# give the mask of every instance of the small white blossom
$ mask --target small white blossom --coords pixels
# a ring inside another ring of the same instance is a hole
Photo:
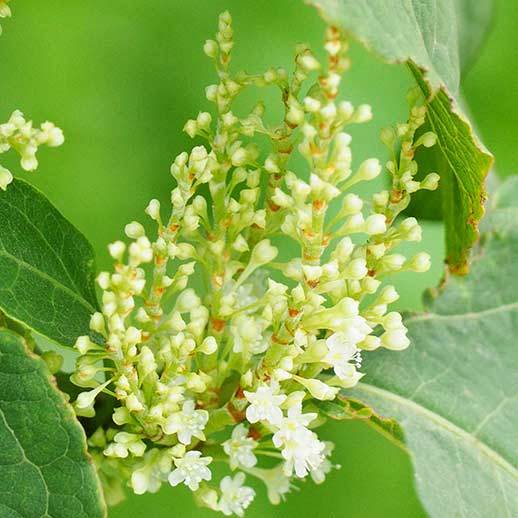
[[[201,440],[205,440],[205,436],[203,432],[208,420],[209,416],[208,412],[204,410],[195,410],[195,403],[191,400],[186,400],[183,405],[182,410],[171,415],[167,420],[163,427],[165,434],[172,434],[176,433],[180,442],[186,445],[190,444],[193,437]]]
[[[234,429],[232,433],[231,438],[223,443],[223,448],[225,452],[229,457],[230,465],[231,469],[235,469],[238,467],[250,468],[256,465],[257,459],[253,451],[256,447],[258,442],[248,436],[248,430],[243,424],[239,424]]]
[[[320,484],[324,482],[327,474],[334,468],[338,469],[341,467],[338,465],[333,465],[329,459],[330,455],[331,455],[334,448],[334,444],[329,441],[324,442],[325,447],[323,452],[324,456],[324,459],[320,465],[316,468],[310,471],[310,475],[313,480],[316,484]]]
[[[328,353],[322,360],[332,366],[336,375],[343,380],[351,379],[355,374],[356,370],[354,365],[349,362],[354,361],[357,367],[361,366],[361,355],[360,351],[354,343],[347,341],[345,335],[341,333],[335,333],[326,340],[326,344],[328,348]]]
[[[292,476],[293,472],[297,477],[303,478],[312,470],[318,469],[324,459],[323,453],[325,446],[318,438],[315,433],[304,427],[299,427],[296,432],[289,435],[289,438],[283,439],[278,439],[274,444],[281,449],[281,454],[285,460],[284,469],[285,476]]]
[[[212,457],[202,457],[200,451],[192,450],[187,452],[184,457],[175,460],[176,469],[169,474],[168,480],[171,485],[175,486],[183,482],[187,486],[193,491],[196,491],[203,480],[207,481],[211,480],[212,475],[210,470],[207,466],[212,462]]]
[[[285,400],[287,396],[283,394],[277,394],[278,390],[274,390],[273,386],[263,385],[257,388],[256,392],[244,391],[244,395],[250,404],[246,410],[246,418],[251,423],[255,423],[259,421],[266,421],[272,424],[276,424],[280,422],[282,418],[282,411],[279,407]]]

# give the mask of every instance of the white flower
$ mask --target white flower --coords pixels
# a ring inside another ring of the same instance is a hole
[[[319,468],[324,459],[323,453],[325,446],[318,438],[315,433],[304,427],[300,427],[290,438],[282,441],[282,455],[285,460],[284,469],[285,476],[292,476],[293,471],[298,478],[303,478],[311,471]]]
[[[253,452],[254,448],[257,446],[257,442],[253,439],[247,436],[248,432],[247,428],[242,424],[238,424],[233,430],[231,438],[223,443],[223,448],[225,452],[229,457],[231,470],[241,466],[246,468],[250,468],[256,465],[257,459]]]
[[[293,406],[288,410],[287,417],[283,418],[279,425],[279,429],[273,436],[272,440],[274,445],[282,450],[281,453],[286,462],[284,466],[284,471],[287,476],[291,476],[294,469],[297,476],[301,478],[306,476],[309,470],[313,470],[318,468],[323,460],[323,452],[325,445],[319,441],[315,433],[306,428],[317,417],[317,413],[311,413],[303,414],[301,411],[301,404]]]
[[[285,418],[284,416],[279,424],[279,429],[273,436],[273,442],[276,447],[279,447],[296,436],[298,432],[305,428],[317,417],[317,413],[310,413],[302,414],[300,404],[290,407]]]
[[[322,360],[332,366],[337,376],[343,380],[351,378],[355,372],[355,367],[349,361],[355,361],[358,368],[361,364],[361,355],[360,351],[355,344],[346,340],[346,336],[342,333],[335,333],[326,340],[326,344],[328,348],[328,353]]]
[[[324,442],[325,448],[323,452],[325,457],[321,464],[317,468],[310,470],[310,475],[313,480],[316,484],[320,484],[324,482],[327,474],[334,468],[339,469],[341,465],[333,465],[329,459],[330,455],[331,455],[334,448],[334,444],[329,441]]]
[[[246,418],[251,424],[263,420],[267,421],[272,424],[276,424],[280,422],[283,416],[280,408],[278,407],[286,400],[286,395],[282,394],[276,395],[277,390],[274,390],[271,386],[261,385],[255,392],[243,391],[246,398],[250,403],[246,410]]]
[[[255,491],[251,488],[243,485],[245,478],[245,474],[240,472],[233,478],[229,476],[224,477],[220,483],[220,487],[222,495],[219,501],[219,508],[222,513],[228,516],[235,514],[241,518],[244,514],[244,510],[248,507],[255,497]]]
[[[211,470],[207,467],[212,461],[212,457],[201,457],[201,452],[193,450],[186,453],[184,457],[179,459],[175,459],[176,469],[169,474],[168,480],[171,485],[175,486],[183,482],[187,486],[193,491],[197,490],[201,481],[204,480],[208,481],[211,480]]]
[[[203,431],[208,420],[209,416],[208,412],[204,410],[195,410],[193,400],[186,400],[183,405],[182,410],[169,416],[163,427],[165,434],[172,434],[176,433],[180,442],[186,445],[190,444],[192,437],[202,440],[206,440]]]
[[[364,340],[366,336],[370,334],[372,331],[367,322],[361,315],[353,315],[345,317],[338,315],[332,319],[330,327],[332,330],[341,335],[341,340],[355,345]]]

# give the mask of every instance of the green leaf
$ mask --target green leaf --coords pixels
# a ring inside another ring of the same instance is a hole
[[[86,452],[86,438],[70,407],[56,388],[42,360],[28,353],[22,338],[10,331],[0,330],[0,468],[0,516],[7,518],[33,517],[64,518],[91,518],[104,517],[106,513],[99,482],[92,463]]]
[[[440,155],[435,162],[443,166],[437,172],[441,175],[442,205],[446,228],[447,261],[453,273],[466,273],[469,251],[478,237],[477,227],[483,214],[483,204],[485,199],[484,180],[492,164],[493,158],[476,136],[467,118],[459,107],[458,98],[461,66],[470,61],[481,42],[482,36],[471,36],[476,27],[482,34],[488,23],[486,16],[490,9],[490,2],[484,0],[477,9],[465,0],[390,0],[309,0],[328,23],[339,27],[388,63],[407,63],[426,99],[429,108],[427,122],[438,135],[438,143],[434,151]],[[430,163],[426,159],[420,168]]]
[[[11,318],[21,322],[41,334],[62,345],[72,345],[78,336],[88,334],[90,317],[97,307],[94,283],[94,254],[91,246],[83,235],[70,223],[61,214],[47,199],[43,194],[23,181],[15,180],[5,192],[0,192],[0,309]]]
[[[403,353],[380,352],[366,358],[364,381],[349,394],[357,403],[369,406],[377,415],[396,419],[403,429],[404,440],[413,461],[417,488],[424,505],[431,516],[464,516],[484,518],[490,516],[518,516],[518,320],[518,229],[515,224],[518,213],[518,180],[514,179],[497,193],[488,221],[483,226],[482,242],[473,259],[470,274],[465,277],[451,277],[441,291],[429,295],[427,312],[405,319],[412,345]],[[515,225],[508,225],[512,216]]]

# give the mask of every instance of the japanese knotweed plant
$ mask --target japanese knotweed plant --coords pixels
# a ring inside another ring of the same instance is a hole
[[[177,156],[170,170],[175,182],[168,208],[152,199],[145,211],[156,227],[151,235],[135,220],[124,229],[130,244],[118,240],[108,246],[114,261],[114,271],[100,273],[97,280],[102,292],[102,311],[91,315],[91,336],[81,336],[75,345],[80,354],[71,381],[87,389],[78,395],[73,406],[79,416],[94,417],[96,399],[102,392],[113,398],[112,425],[99,429],[88,439],[109,500],[116,501],[126,480],[135,493],[156,492],[164,482],[189,486],[199,504],[228,515],[242,515],[254,498],[254,490],[244,484],[246,475],[265,482],[271,503],[278,504],[299,480],[309,477],[320,484],[332,467],[332,445],[315,432],[325,419],[319,411],[320,402],[333,401],[341,391],[354,387],[364,374],[361,370],[362,352],[381,348],[399,351],[410,345],[400,313],[388,309],[399,298],[395,287],[383,283],[385,276],[404,271],[425,272],[431,264],[427,252],[408,258],[395,251],[402,242],[421,240],[421,229],[415,218],[398,219],[416,190],[437,188],[438,176],[435,172],[416,182],[417,165],[413,158],[416,148],[435,144],[435,134],[428,132],[415,138],[427,111],[416,96],[411,94],[409,121],[381,132],[392,157],[384,167],[374,157],[352,167],[351,136],[345,131],[350,125],[368,122],[372,116],[369,105],[354,106],[348,101],[337,101],[341,79],[350,66],[347,41],[337,29],[328,26],[325,35],[326,63],[321,63],[306,44],[296,47],[294,73],[272,68],[261,74],[233,73],[230,68],[233,39],[231,17],[227,11],[220,16],[216,39],[205,42],[204,51],[215,65],[219,83],[206,87],[206,98],[215,104],[215,116],[203,111],[185,125],[186,132],[207,142]],[[271,86],[279,88],[284,105],[284,119],[274,128],[262,119],[266,108],[260,102],[243,118],[231,111],[235,100],[246,88]],[[363,200],[354,190],[359,183],[374,180],[385,169],[391,178],[391,187]],[[307,163],[305,171],[291,171],[290,158],[298,153]],[[289,240],[296,257],[281,260],[278,247]],[[229,474],[217,480],[213,468],[214,462],[226,463]],[[260,143],[265,136],[270,150],[263,156]],[[205,288],[193,288],[196,276],[203,279]]]

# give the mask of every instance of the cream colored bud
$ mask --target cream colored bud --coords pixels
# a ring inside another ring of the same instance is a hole
[[[386,286],[382,291],[379,298],[379,303],[384,304],[390,304],[398,300],[399,299],[399,295],[393,286]]]
[[[357,178],[364,180],[371,180],[377,177],[381,173],[382,169],[381,165],[378,159],[368,159],[361,164],[359,169],[357,173]]]
[[[189,137],[194,138],[196,135],[198,130],[198,126],[196,121],[192,119],[191,119],[186,122],[186,123],[183,128],[183,130]]]
[[[298,61],[301,66],[305,72],[311,72],[320,69],[320,64],[316,58],[312,55],[310,54],[306,54],[302,56],[301,56]]]
[[[144,408],[144,407],[135,394],[130,394],[125,400],[125,404],[127,409],[131,412],[139,412],[145,409]]]
[[[83,355],[87,354],[87,352],[96,347],[90,340],[88,336],[81,336],[77,338],[77,339],[74,346],[78,351],[81,355]]]
[[[232,246],[236,251],[243,253],[249,250],[249,247],[247,242],[245,238],[240,234],[236,237],[236,238]]]
[[[133,221],[125,226],[125,233],[129,238],[133,239],[137,239],[145,235],[145,231],[143,226],[139,223],[135,221]]]
[[[110,274],[107,272],[100,272],[96,280],[101,289],[106,290],[110,287]]]
[[[305,97],[303,102],[305,110],[311,113],[315,113],[319,111],[321,107],[321,105],[320,101],[308,96],[309,97]]]
[[[145,210],[146,213],[154,220],[158,221],[160,218],[160,203],[157,199],[152,199],[149,203]]]
[[[354,112],[354,108],[352,104],[348,101],[343,101],[339,103],[338,108],[338,112],[341,117],[347,120],[350,119]]]
[[[419,138],[417,143],[415,144],[421,144],[425,147],[429,148],[435,145],[437,141],[437,136],[435,133],[431,132],[426,132]]]
[[[305,300],[305,296],[304,289],[301,284],[299,284],[294,288],[292,289],[291,293],[293,300],[295,304],[299,304],[303,302]]]
[[[400,254],[394,254],[385,256],[381,261],[384,267],[388,269],[388,270],[397,271],[401,269],[406,260],[404,256]]]
[[[209,39],[205,43],[203,47],[203,50],[206,55],[211,58],[215,58],[217,56],[219,48],[217,42]]]
[[[373,194],[372,198],[373,202],[373,204],[377,207],[386,207],[389,201],[389,192],[387,191],[381,191],[381,192]]]
[[[241,376],[240,383],[242,387],[247,388],[252,386],[254,376],[252,371],[248,370]]]
[[[0,189],[1,189],[5,191],[6,190],[8,185],[13,182],[13,177],[10,171],[4,167],[0,166]]]
[[[176,247],[176,252],[175,256],[180,260],[184,260],[195,257],[196,255],[196,250],[194,246],[188,243],[179,243]]]
[[[205,92],[207,100],[214,102],[217,100],[218,92],[218,85],[210,85],[206,87]]]
[[[407,329],[403,327],[396,329],[392,329],[387,331],[381,335],[381,345],[385,348],[398,351],[406,348],[409,346],[410,342],[406,335]]]
[[[119,262],[122,261],[123,256],[126,249],[126,244],[121,241],[116,241],[108,245],[109,254],[110,254],[112,258]]]
[[[352,279],[358,280],[362,279],[367,275],[368,271],[366,264],[365,259],[361,258],[357,258],[350,261],[350,262],[344,270],[344,274],[347,278]]]
[[[372,111],[371,106],[367,104],[362,104],[364,105],[361,105],[355,110],[354,115],[354,122],[361,123],[367,122],[371,120],[372,118]]]
[[[336,117],[337,110],[336,107],[335,103],[331,102],[321,108],[320,113],[323,118],[328,121],[330,121]]]
[[[256,265],[261,265],[266,264],[272,261],[276,258],[278,251],[276,247],[272,246],[269,239],[266,239],[259,242],[254,248],[251,255],[250,262]]]
[[[364,350],[371,351],[378,349],[381,345],[381,340],[379,337],[372,335],[368,335],[358,346],[359,348]]]
[[[246,164],[248,160],[248,154],[245,148],[240,147],[233,152],[231,158],[232,165],[237,166],[242,166]]]
[[[90,329],[99,333],[103,333],[105,329],[105,322],[104,317],[101,312],[97,312],[93,313],[90,319]]]
[[[377,235],[386,232],[386,219],[385,215],[381,214],[371,214],[365,221],[365,232],[370,235]]]
[[[440,176],[436,173],[429,173],[423,180],[420,184],[421,189],[432,190],[438,189],[437,188],[439,184]]]
[[[331,387],[325,383],[319,380],[315,379],[311,379],[303,378],[299,376],[294,376],[294,379],[304,386],[310,393],[314,397],[319,400],[334,400],[340,388]]]
[[[199,351],[207,355],[215,353],[217,351],[218,347],[216,339],[212,336],[207,336],[203,341],[200,347],[199,346]]]
[[[409,268],[418,273],[423,273],[429,270],[431,266],[431,258],[429,254],[424,252],[420,252],[413,257],[408,264]]]
[[[189,288],[189,289],[183,291],[178,297],[176,304],[176,310],[181,313],[189,312],[201,304],[200,298],[196,294],[193,289]]]

